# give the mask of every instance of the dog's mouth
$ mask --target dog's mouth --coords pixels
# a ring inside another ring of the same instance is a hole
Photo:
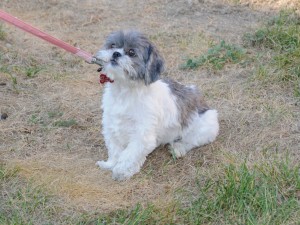
[[[111,59],[110,61],[113,66],[119,65],[118,64],[118,63],[116,59]]]

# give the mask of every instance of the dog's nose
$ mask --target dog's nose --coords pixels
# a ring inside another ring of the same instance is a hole
[[[117,59],[117,58],[121,57],[121,53],[117,52],[114,52],[112,56],[113,56],[113,59]]]

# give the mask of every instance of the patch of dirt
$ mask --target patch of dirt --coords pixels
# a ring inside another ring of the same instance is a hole
[[[110,172],[100,170],[94,165],[97,160],[106,158],[106,151],[101,134],[101,117],[100,102],[102,87],[98,85],[97,68],[83,62],[71,55],[21,31],[2,23],[7,39],[0,40],[1,60],[10,72],[0,71],[0,83],[6,83],[0,87],[0,113],[7,113],[9,118],[0,121],[0,157],[6,164],[19,167],[22,175],[30,180],[49,187],[49,191],[65,199],[67,203],[88,210],[98,209],[104,212],[126,207],[130,207],[139,202],[152,202],[159,204],[171,203],[179,190],[196,190],[195,180],[199,174],[213,175],[218,169],[218,164],[231,160],[229,154],[237,154],[241,160],[246,157],[256,159],[264,148],[271,148],[277,151],[283,151],[288,148],[298,159],[299,128],[295,121],[299,121],[300,116],[292,98],[286,94],[278,97],[261,89],[254,93],[251,86],[247,82],[252,68],[242,68],[235,65],[224,69],[221,74],[214,74],[207,70],[183,71],[179,69],[180,64],[188,57],[199,55],[208,49],[209,42],[223,40],[236,44],[241,44],[243,34],[259,26],[261,22],[270,17],[284,4],[291,4],[283,1],[264,1],[241,1],[239,5],[226,1],[161,0],[143,1],[132,0],[128,1],[70,0],[63,1],[53,0],[46,1],[36,0],[21,1],[17,0],[1,1],[0,8],[5,10],[35,26],[57,37],[92,53],[98,51],[108,33],[120,29],[137,29],[147,34],[159,48],[167,63],[167,75],[184,83],[192,83],[198,85],[206,95],[210,104],[220,112],[221,132],[216,142],[195,150],[182,159],[175,162],[164,147],[155,150],[148,158],[141,172],[132,179],[125,182],[112,181]],[[28,78],[20,68],[25,69],[33,64],[42,65],[42,70],[33,78]],[[54,127],[56,121],[73,119],[78,123],[71,127]],[[13,83],[12,76],[17,79],[17,84]],[[297,6],[297,0],[292,3]]]

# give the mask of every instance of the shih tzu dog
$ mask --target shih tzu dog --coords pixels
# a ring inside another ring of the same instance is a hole
[[[148,155],[157,147],[162,144],[169,144],[176,157],[181,157],[195,147],[207,144],[215,140],[219,130],[218,116],[217,111],[209,108],[196,86],[186,86],[169,79],[160,79],[160,75],[164,69],[164,62],[155,46],[141,33],[133,31],[118,31],[109,35],[102,49],[95,56],[103,66],[102,71],[110,82],[106,83],[102,101],[103,117],[103,133],[108,153],[108,160],[95,163],[101,168],[111,170],[115,180],[125,180],[139,172]]]

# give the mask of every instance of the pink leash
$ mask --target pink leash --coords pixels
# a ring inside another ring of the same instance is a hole
[[[54,45],[74,54],[82,58],[87,62],[90,63],[94,63],[100,65],[99,72],[101,71],[101,61],[99,61],[89,53],[82,50],[71,45],[52,36],[28,24],[5,12],[1,10],[0,11],[0,19],[1,19],[13,25],[46,41]],[[100,83],[103,84],[107,82],[113,83],[114,81],[112,80],[104,74],[100,74]]]
[[[0,19],[1,19],[15,26],[44,40],[52,44],[76,55],[84,59],[86,62],[91,63],[95,63],[101,65],[91,54],[73,46],[54,37],[30,25],[5,12],[1,10],[0,11]]]

